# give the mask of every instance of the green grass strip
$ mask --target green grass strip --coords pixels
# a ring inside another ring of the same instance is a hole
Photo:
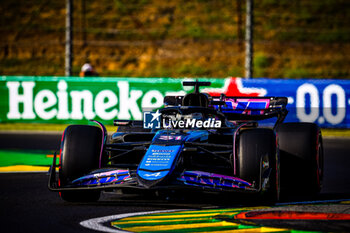
[[[134,217],[129,217],[125,219],[137,219],[145,217],[147,218],[163,216],[169,216],[170,219],[172,215],[173,216],[186,215],[197,214],[206,214],[210,213],[218,215],[219,214],[230,212],[244,211],[254,209],[254,210],[258,209],[269,208],[265,206],[266,207],[259,207],[243,208],[239,208],[219,209],[212,209],[198,210],[188,211],[184,211],[169,213],[163,214],[165,213],[159,213],[147,215],[143,215]]]
[[[40,153],[13,151],[7,150],[0,150],[0,167],[19,165],[23,165],[42,166],[50,166],[52,163],[53,158],[47,157],[47,153],[44,152]]]
[[[180,232],[187,232],[185,233],[194,232],[207,232],[216,231],[231,230],[235,230],[239,228],[232,226],[221,226],[219,227],[210,227],[192,228],[177,229],[171,230],[162,230],[156,231],[158,230],[152,231],[139,231],[137,232],[148,233],[163,233]],[[157,228],[156,226],[155,228]]]
[[[230,209],[216,209],[193,211],[188,211],[169,213],[163,213],[141,216],[125,218],[111,223],[111,225],[117,228],[126,230],[133,229],[138,232],[147,233],[161,233],[184,232],[188,233],[193,232],[193,233],[202,232],[225,231],[232,230],[233,233],[235,230],[252,229],[256,229],[258,233],[261,226],[257,225],[250,225],[240,224],[237,226],[210,226],[211,223],[226,222],[219,217],[232,217],[240,212],[258,209],[269,208],[261,206],[259,207],[238,208]],[[162,226],[169,226],[173,225],[175,226],[191,224],[200,224],[203,223],[208,223],[208,226],[195,228],[186,228],[182,229],[176,228],[172,230],[167,227],[167,230],[161,230]],[[290,229],[285,229],[281,228],[279,232],[300,233],[311,233],[311,231],[296,230]],[[212,213],[212,216],[202,216],[200,215]],[[148,227],[148,230],[142,231],[142,227]],[[181,216],[185,216],[183,218],[176,219]],[[162,216],[166,218],[158,218]],[[275,229],[279,230],[279,228]],[[189,216],[194,215],[196,216]]]
[[[139,232],[146,233],[171,233],[176,232],[187,233],[196,232],[194,233],[201,232],[205,232],[220,231],[230,230],[233,232],[235,231],[233,230],[244,229],[250,229],[255,228],[259,229],[261,227],[257,226],[245,226],[241,228],[239,228],[236,226],[219,226],[217,227],[208,227],[194,228],[176,229],[172,230],[146,231],[141,231]],[[258,229],[257,232],[259,232]]]
[[[290,233],[321,233],[321,231],[310,231],[296,230],[290,230]]]
[[[228,213],[229,216],[234,216],[240,212],[245,211],[252,208],[233,208],[231,209],[211,209],[195,211],[186,211],[170,213],[163,213],[147,215],[144,216],[130,217],[113,222],[111,224],[116,227],[122,228],[137,227],[146,226],[169,225],[186,224],[201,223],[205,223],[222,222],[222,219],[216,219],[216,217],[224,215],[225,217]],[[253,209],[258,209],[265,208],[267,207],[253,207]],[[211,216],[206,216],[209,214]]]
[[[348,129],[321,129],[322,135],[324,137],[350,137],[350,130]]]
[[[167,225],[186,224],[199,223],[203,223],[220,222],[221,220],[214,219],[211,217],[208,218],[204,219],[199,219],[197,220],[192,218],[190,219],[183,218],[185,219],[180,219],[177,221],[172,220],[174,219],[165,220],[161,220],[154,222],[153,223],[151,219],[149,222],[131,223],[126,223],[128,222],[122,223],[118,221],[112,223],[113,226],[122,227],[124,228],[142,226],[148,226]]]
[[[214,209],[194,211],[187,211],[162,214],[156,214],[125,218],[111,223],[111,225],[120,229],[128,230],[129,229],[135,229],[145,227],[154,227],[155,231],[148,231],[153,233],[172,232],[207,232],[214,231],[231,230],[242,229],[257,228],[257,226],[242,225],[234,226],[212,226],[196,228],[190,228],[169,230],[157,230],[157,226],[163,226],[195,224],[206,223],[209,225],[212,223],[225,222],[220,219],[216,219],[216,217],[227,214],[233,213],[229,215],[235,215],[242,211],[246,211],[250,208],[236,208],[234,209]],[[213,214],[210,216],[202,216],[205,214]],[[260,209],[265,207],[257,207],[253,209]],[[182,218],[176,219],[181,216],[185,216]],[[165,218],[158,218],[160,217],[167,217]],[[147,232],[146,230],[141,232]]]
[[[0,131],[58,131],[63,132],[64,130],[68,125],[66,124],[51,124],[31,123],[1,123],[0,126]]]

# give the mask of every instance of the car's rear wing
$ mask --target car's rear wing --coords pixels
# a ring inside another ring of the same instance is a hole
[[[287,114],[286,106],[289,100],[285,97],[230,97],[222,96],[219,98],[214,98],[211,102],[213,103],[209,106],[221,112],[230,120],[236,120],[245,119],[250,120],[255,119],[257,120],[270,118],[276,116],[283,115]]]
[[[160,111],[164,113],[173,109],[179,109],[186,112],[191,111],[198,111],[205,112],[204,109],[215,111],[230,121],[256,121],[263,120],[276,117],[277,118],[274,125],[274,129],[278,125],[283,122],[288,113],[286,106],[289,100],[285,97],[226,97],[224,94],[219,97],[209,97],[209,105],[207,108],[199,107],[193,107],[182,109],[182,102],[183,96],[166,96],[164,99],[164,104],[166,108]]]
[[[289,100],[285,97],[229,97],[222,95],[219,97],[209,97],[209,106],[207,107],[213,108],[223,113],[227,116],[233,116],[237,117],[236,115],[250,116],[254,118],[258,116],[266,116],[266,117],[277,114],[286,110],[286,106]],[[173,106],[182,106],[182,100],[184,96],[165,96],[164,100],[164,104],[166,107]]]

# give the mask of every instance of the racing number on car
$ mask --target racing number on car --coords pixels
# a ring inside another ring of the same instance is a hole
[[[177,136],[165,135],[161,135],[159,138],[159,140],[178,140],[176,141],[181,140],[182,137],[181,136]]]

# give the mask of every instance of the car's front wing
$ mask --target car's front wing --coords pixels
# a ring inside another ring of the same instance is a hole
[[[59,185],[59,183],[56,178],[56,166],[54,161],[54,163],[50,170],[50,175],[48,187],[52,191],[90,190],[95,189],[120,189],[124,188],[145,189],[150,189],[154,190],[161,189],[198,189],[208,191],[220,192],[222,191],[245,192],[258,192],[261,190],[255,188],[254,185],[237,177],[223,175],[199,171],[185,171],[180,174],[176,180],[167,184],[158,185],[151,187],[146,187],[139,183],[135,173],[137,172],[126,169],[114,169],[116,168],[100,169],[95,171],[88,175],[76,179],[69,184],[63,187]]]

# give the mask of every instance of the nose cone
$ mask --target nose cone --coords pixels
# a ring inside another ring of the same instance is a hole
[[[182,145],[172,145],[168,146],[160,145],[151,145],[146,153],[143,158],[138,168],[137,173],[138,182],[146,187],[151,187],[156,185],[170,175],[174,167],[181,149]]]

